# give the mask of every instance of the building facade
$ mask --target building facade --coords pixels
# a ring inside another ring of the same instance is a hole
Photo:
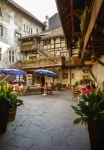
[[[66,43],[64,35],[59,18],[58,14],[57,13],[52,16],[52,17],[48,19],[46,31],[43,31],[39,34],[41,35],[34,35],[21,38],[21,52],[24,57],[24,61],[23,59],[22,64],[23,69],[27,70],[29,74],[30,73],[31,73],[36,69],[47,69],[55,72],[58,74],[58,78],[56,79],[54,79],[54,83],[57,84],[63,84],[67,86],[74,85],[76,81],[82,80],[86,78],[90,78],[88,73],[86,72],[85,74],[82,70],[82,66],[79,59],[75,56],[78,56],[78,49],[77,45],[72,54],[74,56],[72,57],[71,58],[69,51],[66,46]],[[53,80],[49,78],[48,80]],[[37,78],[37,76],[34,77]]]
[[[11,0],[0,0],[0,68],[7,68],[12,66],[17,62],[20,60],[22,61],[22,69],[26,70],[29,74],[33,74],[33,70],[41,68],[50,70],[54,71],[58,74],[58,78],[54,80],[55,85],[56,84],[60,84],[60,83],[65,85],[68,86],[74,85],[76,81],[82,80],[85,78],[90,78],[88,73],[83,72],[81,63],[77,56],[78,56],[78,43],[74,48],[74,49],[70,55],[70,49],[67,49],[66,42],[63,31],[61,25],[58,13],[55,14],[51,17],[49,19],[47,15],[46,19],[46,23],[45,21],[46,26],[37,19],[23,8]]]
[[[0,0],[0,68],[7,68],[12,65],[16,63],[18,60],[22,59],[22,56],[20,50],[20,41],[17,39],[25,36],[27,36],[40,33],[44,28],[44,24],[42,23],[36,18],[23,8],[14,2],[15,1],[9,0]]]

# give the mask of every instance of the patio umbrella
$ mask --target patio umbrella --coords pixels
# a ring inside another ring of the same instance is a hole
[[[27,74],[28,73],[22,70],[16,69],[0,69],[0,74],[11,75],[18,75],[19,77],[19,84],[20,82],[20,76],[23,76]],[[7,76],[2,80],[4,80],[9,76]]]
[[[57,76],[57,74],[51,71],[42,69],[37,69],[39,70],[34,70],[35,73],[43,76],[48,77],[56,78]]]
[[[41,76],[45,76],[47,79],[47,77],[56,78],[57,76],[57,74],[51,71],[42,69],[37,69],[39,70],[34,70],[35,73],[41,75]],[[45,92],[45,88],[44,90],[44,94],[42,95],[47,95]],[[46,83],[45,82],[45,84],[46,84]]]
[[[0,74],[11,75],[16,75],[23,76],[27,74],[28,73],[22,70],[16,69],[0,69]]]

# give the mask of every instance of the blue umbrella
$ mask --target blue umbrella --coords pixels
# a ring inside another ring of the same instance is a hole
[[[57,74],[51,71],[42,69],[37,69],[39,70],[34,70],[35,73],[43,76],[50,77],[54,78],[57,77]]]
[[[39,70],[34,70],[35,73],[41,75],[42,76],[56,78],[57,76],[57,74],[51,71],[42,69],[37,69]],[[43,95],[47,95],[45,92],[45,88],[44,86],[44,91]]]
[[[0,69],[0,74],[11,75],[16,75],[23,76],[27,74],[28,73],[22,70],[16,69]]]

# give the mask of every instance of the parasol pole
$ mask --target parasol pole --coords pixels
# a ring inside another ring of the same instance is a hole
[[[42,95],[47,95],[45,91],[46,83],[47,79],[47,75],[46,73],[45,80],[44,92]]]

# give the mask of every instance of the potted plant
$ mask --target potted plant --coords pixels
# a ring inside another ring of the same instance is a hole
[[[0,87],[0,133],[4,133],[6,131],[7,127],[8,119],[9,115],[9,111],[16,106],[18,106],[22,104],[23,103],[21,99],[20,101],[17,96],[13,93],[13,90],[10,86],[9,88],[6,81],[2,81],[4,82],[1,82]]]
[[[86,124],[88,125],[88,129],[90,141],[91,150],[103,150],[104,148],[104,139],[103,141],[104,135],[104,92],[103,92],[99,89],[94,89],[94,90],[89,92],[85,94],[82,94],[80,97],[80,99],[77,105],[76,106],[72,106],[72,109],[73,107],[75,113],[81,117],[78,117],[78,118],[74,120],[74,124],[79,124],[77,123]]]
[[[16,93],[11,92],[10,96],[11,100],[11,103],[9,113],[8,121],[13,121],[15,118],[16,113],[17,109],[17,106],[19,106],[23,105],[23,101],[17,97],[19,96],[16,95]]]

